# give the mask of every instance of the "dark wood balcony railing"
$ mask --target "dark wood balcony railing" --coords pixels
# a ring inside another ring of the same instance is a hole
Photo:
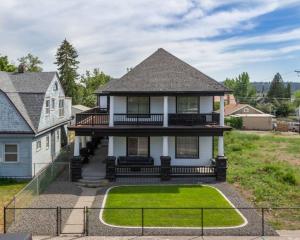
[[[168,124],[171,125],[183,125],[187,126],[198,125],[215,125],[219,124],[219,113],[211,113],[209,114],[169,114],[168,119]]]
[[[179,126],[208,125],[215,125],[219,124],[219,113],[213,113],[209,114],[168,114],[168,122],[169,126],[175,125]],[[163,126],[163,114],[114,114],[114,125],[142,125]],[[90,110],[85,112],[76,114],[76,125],[109,125],[109,114],[94,110]]]
[[[109,114],[105,113],[89,113],[83,112],[85,113],[80,113],[76,114],[76,125],[108,125],[109,123]]]
[[[117,125],[155,125],[159,126],[163,125],[163,114],[114,114],[114,124]]]

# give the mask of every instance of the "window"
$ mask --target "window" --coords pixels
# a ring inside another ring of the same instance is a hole
[[[130,114],[149,114],[150,112],[150,97],[146,97],[148,96],[144,97],[127,97],[127,113]]]
[[[50,101],[48,98],[46,101],[46,105],[45,110],[46,108],[46,113],[47,115],[50,114]]]
[[[49,149],[50,140],[49,136],[46,136],[46,149]]]
[[[60,99],[59,102],[59,117],[63,117],[64,115],[64,99]]]
[[[244,112],[247,113],[249,112],[249,108],[244,108]]]
[[[54,110],[55,108],[55,99],[53,97],[51,100],[51,109]]]
[[[53,86],[53,90],[56,91],[58,90],[58,83],[56,81]]]
[[[199,111],[199,97],[195,96],[178,96],[177,99],[176,103],[177,105],[177,113],[198,113]]]
[[[36,151],[40,151],[41,149],[41,140],[37,140],[36,143]]]
[[[58,141],[60,137],[60,133],[59,130],[56,131],[57,139]]]
[[[4,147],[4,161],[7,162],[17,162],[18,160],[18,145],[16,144],[5,144]]]
[[[127,155],[130,156],[149,156],[149,137],[128,137],[127,140]]]
[[[197,137],[176,137],[176,158],[199,158],[199,138]]]

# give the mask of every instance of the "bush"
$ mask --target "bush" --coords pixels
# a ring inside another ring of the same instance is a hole
[[[241,117],[228,117],[230,118],[225,118],[225,124],[230,126],[236,129],[241,129],[243,126],[243,121]]]

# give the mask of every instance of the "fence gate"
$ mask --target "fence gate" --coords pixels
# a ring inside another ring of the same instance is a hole
[[[86,221],[86,217],[87,209],[85,208],[59,208],[60,213],[58,214],[59,218],[58,220],[60,228],[59,229],[59,234],[70,234],[87,235]]]

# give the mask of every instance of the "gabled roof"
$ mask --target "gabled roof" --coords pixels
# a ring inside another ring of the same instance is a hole
[[[250,105],[246,104],[229,104],[224,107],[224,115],[227,116],[235,114],[236,112],[246,107],[248,108],[252,108],[254,110],[259,114],[266,114],[261,111],[255,108]],[[250,115],[249,113],[248,115]]]
[[[56,72],[49,72],[27,73],[9,73],[0,71],[0,90],[2,90],[14,105],[18,111],[30,127],[35,133],[38,131],[38,126],[43,105],[45,94],[49,86],[53,79],[56,75]]]
[[[230,90],[225,87],[220,83],[208,76],[161,48],[143,61],[119,79],[115,79],[110,81],[105,85],[98,89],[96,93],[104,94],[117,93],[132,93],[136,92],[147,93],[186,93],[220,93],[221,95],[225,92],[230,92]]]

